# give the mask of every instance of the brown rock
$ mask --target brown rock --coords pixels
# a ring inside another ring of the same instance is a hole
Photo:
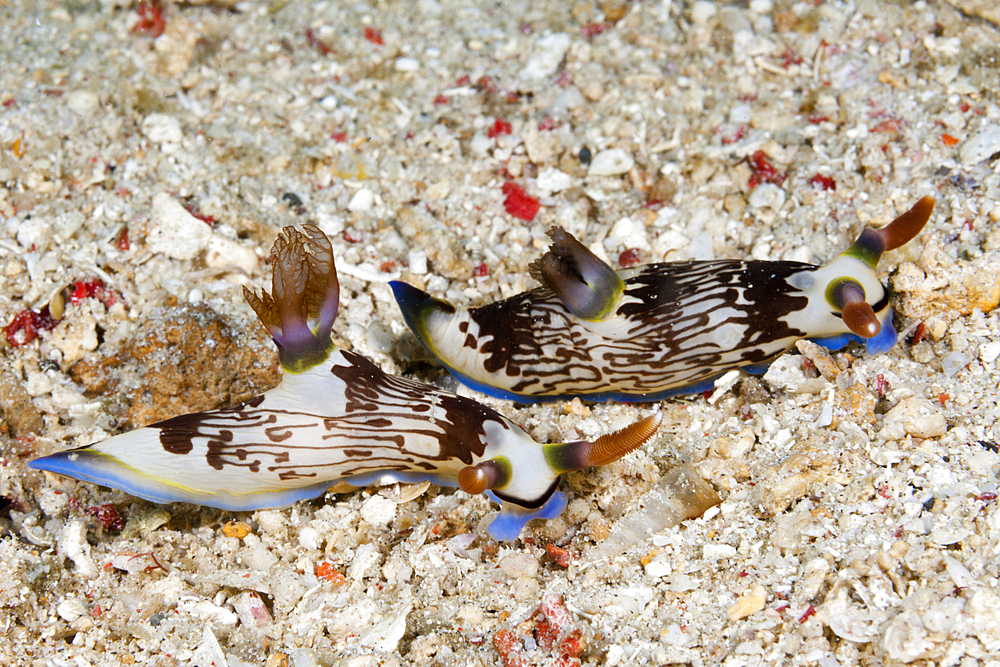
[[[4,433],[9,429],[11,436],[20,437],[40,432],[44,424],[40,413],[35,407],[20,378],[16,376],[6,363],[0,366],[0,428]]]
[[[937,240],[931,240],[927,244],[916,264],[906,263],[900,266],[899,272],[891,282],[894,290],[903,296],[899,305],[899,311],[905,316],[916,319],[926,319],[935,315],[947,321],[969,314],[977,307],[985,313],[996,307],[1000,301],[1000,252],[990,252],[973,261],[952,259],[942,248]]]
[[[217,408],[242,402],[276,385],[280,379],[276,351],[262,328],[250,321],[240,324],[229,321],[204,304],[168,307],[143,324],[133,339],[115,354],[95,362],[83,361],[71,369],[74,380],[83,386],[88,397],[105,396],[110,400],[109,410],[119,418],[125,427],[138,427],[181,414]]]

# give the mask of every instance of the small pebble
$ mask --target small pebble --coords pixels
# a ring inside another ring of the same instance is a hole
[[[207,245],[205,257],[205,264],[210,267],[217,268],[236,268],[248,276],[252,274],[259,262],[259,258],[251,248],[236,241],[213,233]]]
[[[262,572],[267,572],[278,561],[278,557],[270,551],[266,545],[255,535],[252,533],[244,537],[244,547],[239,553],[243,563],[252,569]]]
[[[727,614],[731,622],[745,618],[763,609],[765,605],[767,597],[766,591],[763,586],[758,584],[754,588],[741,598],[727,610]]]
[[[78,90],[70,93],[66,98],[66,105],[74,112],[83,117],[89,117],[99,108],[99,99],[96,93],[88,90]]]
[[[360,510],[362,518],[369,524],[373,526],[383,526],[392,522],[395,518],[398,505],[392,500],[380,495],[373,495],[364,502]]]
[[[731,123],[738,124],[747,124],[751,121],[752,115],[752,107],[748,104],[741,104],[731,108],[729,119]]]
[[[756,209],[760,209],[769,208],[775,210],[780,209],[784,204],[786,200],[786,195],[783,189],[772,183],[764,183],[756,187],[751,193],[748,200],[749,205]]]
[[[58,615],[64,620],[68,622],[76,621],[74,620],[88,614],[87,606],[77,598],[70,598],[59,603],[56,609]]]
[[[555,73],[565,56],[572,42],[570,36],[565,33],[553,33],[537,40],[533,53],[520,75],[523,80],[531,82],[539,82],[547,79]]]
[[[425,251],[421,250],[413,250],[408,253],[407,259],[408,257],[409,271],[415,275],[424,275],[428,272],[427,255]]]
[[[673,571],[670,561],[670,557],[666,554],[659,554],[643,566],[648,577],[658,578],[670,575]]]
[[[77,575],[89,579],[97,576],[98,570],[91,556],[91,549],[87,537],[87,529],[81,520],[77,519],[69,520],[59,534],[57,543],[59,552],[69,558],[74,564]]]
[[[374,203],[375,197],[371,190],[367,188],[361,188],[351,198],[347,206],[348,210],[352,212],[362,212],[370,210]]]
[[[690,12],[691,20],[696,24],[703,24],[707,23],[709,19],[717,13],[718,9],[716,3],[705,0],[697,0],[693,5]]]
[[[631,169],[634,164],[634,159],[622,149],[618,148],[602,150],[593,156],[588,171],[588,176],[612,176],[626,173]]]
[[[572,186],[573,181],[573,177],[560,170],[551,167],[545,169],[539,173],[536,181],[536,185],[539,190],[553,193],[565,190]]]
[[[883,427],[879,434],[883,438],[887,440],[895,440],[903,438],[907,434],[920,439],[939,437],[947,433],[947,422],[943,414],[928,401],[915,397],[911,397],[902,401],[885,414],[883,421]]]
[[[420,65],[419,61],[415,58],[407,56],[398,58],[395,62],[395,69],[400,72],[415,72],[419,69]]]
[[[605,247],[609,249],[617,249],[623,247],[631,247],[646,250],[649,248],[645,226],[629,217],[625,217],[618,220],[612,228],[605,242]]]
[[[380,547],[373,543],[367,543],[359,546],[355,551],[355,555],[347,569],[347,577],[352,580],[360,580],[372,573],[376,570],[381,559]]]
[[[500,570],[509,577],[516,579],[524,577],[534,577],[538,574],[539,565],[537,559],[527,553],[515,552],[507,555],[502,558],[499,563]]]
[[[177,118],[166,114],[154,113],[147,116],[142,123],[142,132],[152,142],[158,144],[163,152],[169,154],[177,151],[181,146],[183,135],[180,123]]]
[[[553,110],[571,110],[580,108],[586,104],[586,100],[583,94],[577,86],[571,86],[562,91],[553,104]]]
[[[244,591],[229,601],[239,617],[241,624],[247,627],[262,629],[271,624],[272,620],[271,614],[256,591]]]
[[[250,525],[236,520],[225,523],[222,529],[223,534],[227,537],[234,537],[240,539],[244,538],[251,533]]]

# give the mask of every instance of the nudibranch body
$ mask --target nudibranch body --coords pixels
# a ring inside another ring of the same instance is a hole
[[[176,417],[85,447],[36,459],[29,466],[118,489],[154,502],[188,502],[236,511],[279,507],[323,494],[330,486],[344,482],[356,487],[389,480],[408,482],[429,480],[439,485],[458,486],[471,494],[487,492],[503,509],[487,530],[496,539],[513,540],[530,519],[557,517],[567,502],[557,485],[560,473],[612,462],[649,440],[659,424],[659,413],[592,441],[541,445],[511,421],[478,402],[417,382],[387,374],[363,356],[336,348],[330,336],[339,301],[339,289],[330,241],[318,228],[307,224],[302,232],[290,227],[283,230],[273,249],[273,297],[266,292],[259,297],[245,289],[245,296],[277,344],[284,377],[277,388],[238,406]]]
[[[890,350],[897,340],[887,290],[875,274],[882,252],[902,246],[917,235],[932,214],[934,199],[926,197],[882,229],[866,228],[850,248],[825,267],[790,261],[692,261],[654,264],[616,272],[562,228],[551,228],[552,247],[530,270],[543,286],[496,303],[473,309],[457,308],[401,281],[390,284],[406,321],[419,340],[462,382],[489,395],[525,403],[572,397],[594,400],[653,401],[679,393],[708,390],[725,371],[740,368],[759,373],[800,339],[809,338],[835,350],[855,339],[866,339],[869,354]]]

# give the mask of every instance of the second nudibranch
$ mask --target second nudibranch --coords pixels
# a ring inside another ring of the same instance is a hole
[[[236,511],[278,507],[322,495],[329,487],[343,482],[356,487],[389,480],[412,482],[427,480],[474,494],[485,493],[502,505],[500,514],[486,530],[497,540],[514,540],[530,519],[556,517],[566,505],[565,495],[556,489],[562,472],[610,463],[642,445],[655,433],[661,419],[658,413],[597,440],[541,445],[516,424],[478,402],[418,382],[386,374],[363,356],[336,348],[330,337],[339,302],[339,287],[330,241],[316,226],[304,225],[302,231],[285,227],[272,249],[273,270],[272,295],[245,291],[246,298],[277,344],[283,376],[279,386],[245,403],[228,408],[179,416],[88,446],[35,459],[29,466],[118,489],[154,502],[187,502]]]
[[[934,198],[926,196],[882,229],[865,228],[850,248],[824,267],[789,261],[692,261],[663,263],[616,271],[567,232],[557,227],[551,228],[552,247],[530,270],[543,286],[480,308],[459,308],[400,281],[390,283],[407,324],[420,341],[463,383],[489,395],[525,403],[572,397],[594,400],[653,401],[679,393],[706,391],[725,372],[740,368],[759,373],[800,339],[808,338],[835,350],[855,339],[866,339],[869,354],[891,350],[897,339],[888,292],[875,273],[881,254],[910,242],[924,227],[934,209]]]

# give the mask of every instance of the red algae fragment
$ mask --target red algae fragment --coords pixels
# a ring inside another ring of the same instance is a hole
[[[540,131],[550,131],[556,129],[561,126],[561,122],[557,121],[550,115],[546,115],[538,124],[537,129]]]
[[[636,266],[640,263],[641,259],[639,251],[637,248],[629,248],[620,253],[618,260],[619,264],[622,268],[630,268]]]
[[[503,663],[504,667],[525,667],[529,664],[526,658],[523,654],[523,648],[514,633],[507,629],[502,629],[493,635],[492,643],[499,654]]]
[[[582,26],[581,31],[585,37],[591,38],[601,34],[609,30],[614,26],[610,23],[590,23]]]
[[[489,273],[487,264],[483,262],[476,262],[473,267],[473,275],[476,277],[486,277]]]
[[[164,33],[166,26],[166,21],[163,15],[163,8],[161,4],[158,0],[140,2],[136,7],[136,11],[139,16],[139,20],[133,28],[133,32],[147,35],[155,39],[159,37]]]
[[[307,28],[305,31],[305,36],[309,45],[317,49],[324,55],[329,55],[335,53],[335,49],[330,46],[324,41],[318,38],[311,28]]]
[[[124,528],[125,524],[124,520],[113,503],[108,503],[88,508],[87,514],[96,519],[103,528],[108,531],[119,532]]]
[[[564,605],[560,595],[547,595],[543,598],[538,610],[545,618],[539,622],[536,634],[536,639],[540,647],[547,648],[557,652],[563,658],[576,658],[582,651],[580,639],[582,633]]]
[[[215,218],[212,216],[200,213],[193,203],[189,202],[183,202],[182,204],[185,210],[197,219],[211,226],[216,222]]]
[[[316,566],[316,577],[325,581],[339,585],[347,584],[347,578],[341,573],[329,562],[323,562]]]
[[[69,296],[70,303],[78,303],[88,298],[95,298],[102,302],[106,307],[110,307],[117,303],[119,299],[118,295],[112,290],[107,288],[103,280],[99,278],[89,278],[76,281],[72,285],[72,291]]]
[[[942,141],[945,145],[950,147],[956,145],[960,141],[953,136],[949,134],[942,134]]]
[[[870,132],[881,132],[898,133],[902,124],[900,120],[892,118],[886,119],[878,123],[878,124],[871,128]]]
[[[58,324],[57,320],[50,315],[48,304],[39,311],[24,310],[16,314],[10,324],[6,326],[4,330],[8,343],[13,347],[24,345],[36,339],[41,331],[50,331]]]
[[[820,174],[816,174],[808,181],[812,185],[816,185],[825,190],[831,191],[836,189],[836,181],[831,177]]]
[[[561,567],[568,567],[572,561],[572,557],[569,551],[552,544],[547,544],[546,549],[547,555]]]
[[[364,36],[367,41],[380,46],[384,45],[384,39],[381,30],[368,26],[364,27]]]
[[[512,133],[512,125],[508,122],[498,117],[491,128],[489,129],[488,134],[489,138],[494,138],[500,135],[508,135]]]
[[[562,667],[572,667],[580,665],[578,657],[583,652],[582,629],[572,618],[559,595],[545,595],[529,621],[538,618],[537,624],[533,632],[538,648],[550,652],[552,660],[542,663]],[[521,667],[529,664],[524,652],[524,648],[515,633],[507,629],[502,629],[494,634],[492,642],[494,647],[500,655],[504,667]]]
[[[476,80],[476,87],[479,91],[491,94],[495,94],[499,92],[499,88],[491,77],[485,75]]]
[[[509,214],[517,218],[527,221],[533,221],[540,208],[540,202],[535,198],[527,194],[525,190],[517,184],[510,182],[505,182],[502,187],[502,191],[506,196],[504,203],[504,207]]]
[[[751,189],[762,183],[772,183],[780,186],[788,175],[779,173],[770,161],[766,153],[762,150],[756,150],[749,158],[749,164],[753,173],[749,181],[749,186]]]
[[[787,45],[782,55],[782,65],[784,69],[788,69],[792,65],[803,64],[803,58],[794,51],[790,46]]]
[[[116,243],[116,247],[121,251],[126,251],[130,250],[130,243],[128,231],[128,227],[124,227],[118,237]]]
[[[729,145],[737,142],[745,137],[747,129],[746,125],[739,125],[734,129],[731,127],[718,128],[717,132],[721,135],[720,140],[722,145]]]

